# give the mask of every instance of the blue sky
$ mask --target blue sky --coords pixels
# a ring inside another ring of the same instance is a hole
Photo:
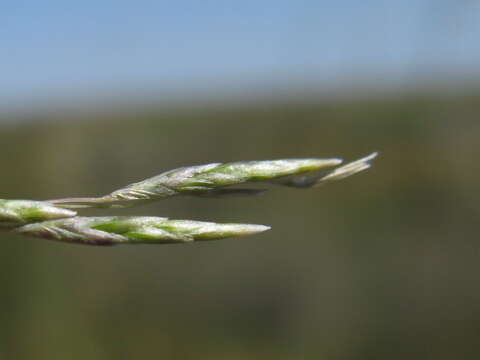
[[[177,89],[221,90],[238,86],[255,88],[259,84],[285,79],[307,79],[320,87],[340,81],[353,81],[359,78],[371,83],[386,81],[391,77],[417,79],[419,75],[437,76],[478,73],[480,61],[480,2],[468,0],[338,1],[292,0],[195,1],[191,0],[163,1],[103,1],[3,0],[0,4],[0,103],[21,102],[46,97],[88,95],[97,92],[112,93]]]

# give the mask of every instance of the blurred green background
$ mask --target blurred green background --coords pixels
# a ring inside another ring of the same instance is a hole
[[[337,183],[310,190],[299,190],[272,186],[268,193],[254,198],[233,197],[220,199],[176,198],[141,207],[109,211],[91,210],[83,214],[154,215],[182,219],[268,224],[272,231],[245,238],[187,245],[86,247],[0,233],[0,360],[88,359],[265,360],[480,359],[480,248],[478,236],[480,185],[480,2],[469,0],[352,1],[282,0],[205,1],[87,0],[76,2],[22,0],[0,2],[0,190],[0,199],[45,199],[102,195],[125,185],[177,167],[213,162],[308,157],[340,157],[352,161],[377,150],[380,154],[372,169]]]
[[[430,93],[345,99],[310,96],[307,101],[267,101],[226,106],[132,109],[125,111],[44,114],[40,121],[7,123],[0,127],[1,198],[43,199],[104,194],[122,186],[175,167],[221,161],[299,157],[342,157],[349,161],[377,150],[381,153],[371,170],[317,189],[299,190],[272,186],[269,192],[259,197],[211,199],[176,198],[133,209],[114,210],[109,213],[169,216],[173,218],[270,224],[273,230],[258,236],[190,245],[97,247],[77,246],[1,233],[0,270],[0,359],[379,359],[478,359],[480,324],[479,246],[478,237],[480,167],[478,163],[480,127],[479,95],[451,95]],[[100,209],[85,214],[104,214]]]

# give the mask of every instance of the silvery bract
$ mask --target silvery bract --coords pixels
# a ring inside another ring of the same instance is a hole
[[[186,220],[171,220],[159,217],[74,217],[74,218],[42,222],[23,226],[14,230],[19,233],[52,240],[93,245],[107,245],[141,243],[159,243],[163,244],[213,240],[250,235],[268,230],[268,226],[247,224],[225,224]]]
[[[28,223],[49,220],[72,217],[76,215],[75,211],[70,210],[57,207],[47,202],[26,200],[6,200],[0,199],[0,228],[5,228],[23,225]]]
[[[215,163],[206,165],[192,166],[175,169],[115,191],[108,195],[97,198],[75,198],[54,200],[51,202],[59,206],[70,208],[83,207],[125,207],[148,201],[156,200],[178,195],[211,196],[217,196],[233,194],[248,195],[256,194],[264,190],[252,189],[225,188],[230,186],[256,182],[275,183],[290,187],[303,188],[311,187],[350,176],[370,167],[370,162],[378,155],[374,153],[366,157],[343,166],[330,169],[342,163],[342,159],[319,159],[315,158],[233,162],[229,163]]]
[[[269,226],[246,224],[225,224],[186,220],[171,220],[167,218],[153,217],[81,217],[67,208],[97,207],[102,208],[125,207],[178,195],[208,196],[241,195],[254,195],[264,190],[230,187],[239,184],[258,182],[271,183],[297,188],[308,188],[345,178],[369,168],[377,153],[373,154],[340,167],[342,159],[319,159],[315,158],[233,162],[184,167],[166,172],[146,180],[136,183],[115,191],[108,195],[96,198],[74,198],[45,201],[15,200],[0,200],[0,229],[12,231],[16,233],[53,240],[91,245],[105,245],[151,243],[167,244],[220,239],[250,235],[268,230]]]

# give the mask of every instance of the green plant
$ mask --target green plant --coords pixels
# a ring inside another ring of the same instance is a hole
[[[230,188],[230,186],[254,182],[272,183],[297,188],[308,188],[345,178],[368,168],[377,154],[375,153],[340,167],[342,159],[320,159],[314,158],[259,161],[246,161],[192,166],[175,169],[115,191],[107,195],[94,198],[72,198],[43,201],[23,200],[0,200],[0,229],[26,235],[53,240],[91,245],[135,244],[140,243],[179,243],[195,241],[211,240],[250,235],[268,230],[269,226],[246,224],[225,224],[186,220],[171,220],[167,218],[155,217],[119,216],[113,217],[81,217],[72,209],[89,208],[109,208],[128,207],[177,195],[206,196],[223,196],[233,194],[254,195],[266,190],[243,188]]]

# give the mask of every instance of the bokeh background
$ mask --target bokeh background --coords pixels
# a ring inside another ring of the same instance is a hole
[[[349,161],[377,150],[381,154],[372,169],[340,182],[308,191],[276,187],[260,197],[215,199],[176,198],[133,209],[113,210],[117,214],[159,215],[173,218],[270,224],[273,230],[253,237],[187,245],[97,248],[49,242],[2,233],[0,257],[0,359],[437,359],[477,359],[480,355],[480,247],[478,238],[480,169],[477,158],[480,153],[480,7],[477,1],[314,1],[170,2],[86,1],[75,3],[52,1],[7,1],[0,4],[1,39],[0,74],[0,153],[2,198],[44,199],[98,195],[176,167],[210,162],[297,157],[343,157]],[[105,211],[85,211],[98,216]]]

